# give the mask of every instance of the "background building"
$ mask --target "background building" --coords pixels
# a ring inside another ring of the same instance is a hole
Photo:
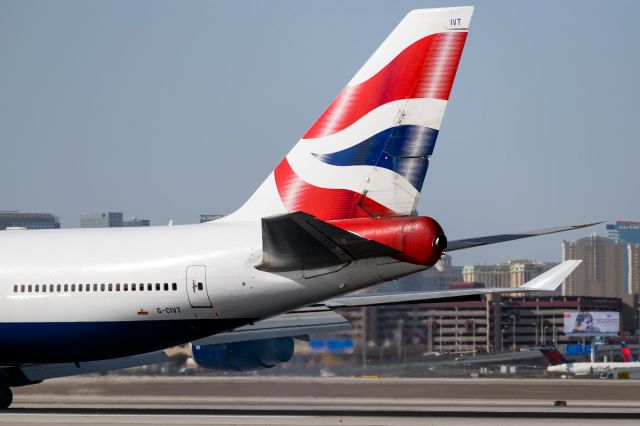
[[[223,217],[225,215],[217,214],[201,214],[200,217],[200,223],[202,223],[218,219]]]
[[[562,260],[579,259],[583,262],[565,281],[562,287],[562,294],[568,296],[613,297],[624,299],[628,294],[625,290],[625,244],[619,241],[595,235],[588,236],[574,242],[562,241]]]
[[[507,262],[494,265],[480,265],[482,264],[464,266],[462,272],[464,281],[484,283],[485,287],[510,288],[515,288],[520,286],[548,270],[557,265],[557,263],[534,260],[512,260]]]
[[[80,224],[81,228],[93,228],[116,227],[122,227],[123,223],[123,214],[120,212],[101,212],[99,213],[81,213],[80,220]]]
[[[561,294],[569,296],[615,297],[622,300],[622,328],[626,331],[637,331],[640,320],[640,313],[637,308],[636,303],[638,291],[638,250],[635,244],[629,244],[623,241],[621,237],[629,238],[633,237],[633,233],[623,233],[621,228],[617,227],[614,235],[615,239],[607,238],[594,235],[573,242],[563,241],[562,246],[563,260],[570,259],[579,259],[584,262],[564,281]]]
[[[381,293],[398,292],[421,291],[431,291],[448,289],[452,283],[462,281],[462,267],[452,265],[452,258],[448,255],[444,255],[433,267],[427,270],[406,276],[399,279],[378,285],[364,291],[364,293]]]
[[[81,228],[94,228],[117,227],[127,227],[150,226],[150,221],[146,219],[141,219],[134,217],[125,220],[122,212],[100,212],[96,213],[81,213],[80,224]]]
[[[629,292],[633,294],[640,294],[640,244],[633,244],[629,243],[627,246],[627,280]]]
[[[640,244],[640,222],[634,221],[616,221],[616,224],[607,224],[606,227],[610,238],[617,242],[619,241],[636,244]]]
[[[46,229],[60,229],[60,224],[59,219],[51,213],[24,213],[16,211],[0,211],[0,230],[4,230],[8,228]]]
[[[127,227],[137,227],[150,226],[150,220],[146,219],[142,219],[135,217],[131,217],[129,218],[124,220],[122,226]]]
[[[625,285],[626,292],[630,294],[636,294],[640,293],[640,277],[638,271],[638,245],[640,245],[640,222],[636,221],[616,221],[616,224],[607,224],[607,228],[610,238],[617,242],[626,243],[625,277],[626,278]]]
[[[573,297],[561,296],[531,297],[503,297],[492,295],[476,301],[416,304],[340,310],[354,325],[352,338],[359,350],[364,348],[369,358],[401,358],[435,352],[495,352],[517,350],[522,347],[550,344],[562,345],[576,340],[565,335],[563,327],[564,312],[572,311],[622,311],[622,301],[616,298]]]

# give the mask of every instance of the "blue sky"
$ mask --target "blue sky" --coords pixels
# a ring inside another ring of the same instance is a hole
[[[441,1],[207,2],[119,1],[103,2],[63,1],[0,1],[0,194],[0,209],[58,213],[65,227],[79,226],[79,212],[110,210],[151,219],[153,224],[197,222],[199,213],[230,213],[246,199],[313,122],[403,16],[413,8],[463,5]],[[640,220],[637,171],[640,152],[637,134],[640,63],[639,38],[631,17],[640,15],[640,2],[477,2],[471,29],[418,209],[439,221],[451,239],[593,221]],[[523,258],[560,259],[560,240],[579,238],[595,231],[604,234],[604,226],[589,230],[455,253],[454,264]]]

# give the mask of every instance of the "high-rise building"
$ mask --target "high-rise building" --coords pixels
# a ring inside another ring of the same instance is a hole
[[[636,244],[640,244],[640,222],[634,221],[616,221],[616,224],[607,224],[606,227],[610,238],[617,242],[619,241]]]
[[[610,238],[617,242],[625,243],[626,251],[625,274],[626,281],[625,286],[626,292],[631,294],[636,293],[640,293],[640,277],[638,274],[638,259],[636,246],[640,244],[640,222],[634,221],[616,221],[616,224],[607,224],[607,228]]]
[[[44,229],[60,229],[60,224],[59,219],[51,213],[26,213],[15,211],[0,211],[0,230],[4,230],[8,228]]]
[[[640,244],[627,243],[627,281],[628,291],[633,294],[640,294]]]
[[[563,260],[574,259],[582,260],[582,264],[563,282],[563,296],[617,297],[624,300],[628,293],[625,289],[625,243],[593,234],[588,237],[573,242],[563,241],[562,246]]]
[[[125,220],[122,212],[100,212],[98,213],[81,213],[81,228],[94,228],[117,227],[127,227],[150,226],[150,221],[146,219],[141,219],[134,217]]]

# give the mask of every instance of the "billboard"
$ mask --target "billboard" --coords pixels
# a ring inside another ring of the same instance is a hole
[[[566,346],[566,356],[582,356],[591,354],[591,344],[585,344],[583,345],[579,343],[568,343]],[[595,349],[598,350],[598,346],[596,346]]]
[[[569,336],[590,336],[613,335],[618,335],[620,327],[620,316],[619,312],[603,311],[593,311],[589,312],[564,312],[564,333]]]

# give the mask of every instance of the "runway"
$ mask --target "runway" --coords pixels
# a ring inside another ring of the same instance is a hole
[[[640,417],[640,382],[616,380],[444,379],[315,378],[208,377],[79,377],[70,379],[53,380],[39,385],[14,389],[14,403],[12,409],[0,416],[0,424],[42,425],[63,424],[88,424],[96,425],[143,424],[181,425],[185,424],[244,425],[423,425],[489,425],[582,424],[637,424]],[[554,407],[556,400],[567,401],[567,407]]]
[[[504,418],[491,416],[479,417],[472,413],[459,416],[440,415],[418,416],[380,416],[375,413],[360,416],[320,414],[316,415],[284,414],[264,415],[246,414],[195,414],[178,412],[172,415],[161,415],[145,413],[128,414],[82,413],[51,414],[47,413],[12,413],[0,416],[0,424],[39,425],[86,424],[98,426],[133,424],[182,425],[240,425],[244,426],[265,425],[303,425],[307,426],[326,425],[346,426],[351,425],[395,425],[402,426],[425,425],[453,425],[504,426],[517,424],[522,426],[537,425],[603,425],[637,425],[637,419],[600,419],[578,418]]]

